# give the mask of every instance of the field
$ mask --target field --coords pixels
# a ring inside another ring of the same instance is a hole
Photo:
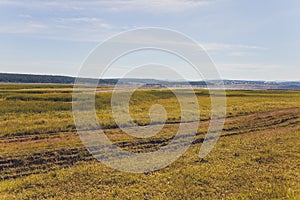
[[[227,91],[227,118],[221,137],[214,149],[205,159],[199,160],[198,154],[204,137],[207,130],[211,104],[208,92],[204,90],[195,90],[200,105],[201,121],[195,140],[189,149],[175,162],[166,168],[153,172],[138,174],[125,173],[114,170],[95,160],[84,147],[76,132],[72,111],[72,85],[67,85],[1,84],[0,89],[0,199],[300,199],[300,91],[282,91],[278,90],[254,91]],[[168,114],[166,124],[159,134],[151,138],[139,139],[128,136],[118,128],[112,117],[110,101],[111,95],[110,88],[99,87],[96,99],[97,114],[101,125],[113,143],[129,151],[138,152],[151,152],[167,144],[177,131],[180,120],[180,110],[178,102],[173,93],[167,90],[140,90],[134,93],[131,99],[130,115],[138,125],[147,125],[151,122],[148,114],[149,108],[154,104],[160,104],[164,106]]]

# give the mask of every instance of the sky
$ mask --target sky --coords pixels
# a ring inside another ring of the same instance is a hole
[[[98,44],[117,33],[143,27],[159,27],[174,30],[191,37],[206,49],[223,79],[264,80],[272,81],[277,80],[300,81],[300,0],[294,0],[162,0],[101,0],[97,1],[91,0],[80,1],[76,0],[62,1],[38,0],[0,0],[0,72],[64,75],[77,76],[81,65],[88,55]]]

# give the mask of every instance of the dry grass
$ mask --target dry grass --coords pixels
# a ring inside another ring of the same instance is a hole
[[[69,98],[71,86],[51,89],[47,87],[36,86],[2,85],[1,88],[6,91],[1,93],[0,108],[0,199],[158,199],[300,199],[300,103],[300,91],[228,91],[228,116],[221,138],[211,153],[202,162],[198,158],[199,149],[208,125],[208,121],[203,121],[200,126],[194,142],[187,152],[178,160],[166,168],[155,172],[144,174],[132,174],[115,171],[94,160],[84,147],[75,132]],[[168,120],[176,124],[167,124],[159,134],[152,138],[140,139],[130,137],[117,128],[110,119],[109,104],[110,93],[99,93],[97,99],[98,107],[98,113],[106,115],[106,134],[114,143],[127,150],[137,152],[153,151],[169,142],[177,130],[180,119],[175,97],[168,91],[138,91],[132,99],[132,116],[141,124],[149,124],[148,109],[152,104],[159,103],[166,105],[168,112]],[[198,98],[201,105],[202,119],[209,119],[209,98],[205,91],[197,91]]]

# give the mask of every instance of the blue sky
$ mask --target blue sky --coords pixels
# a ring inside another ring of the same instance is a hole
[[[256,0],[170,0],[121,0],[79,1],[72,0],[68,1],[26,0],[0,0],[0,72],[10,72],[44,74],[59,74],[76,76],[81,64],[88,54],[98,43],[119,32],[141,27],[159,27],[173,29],[193,38],[205,48],[215,63],[222,77],[227,79],[268,80],[300,80],[300,0],[266,0],[262,1]]]

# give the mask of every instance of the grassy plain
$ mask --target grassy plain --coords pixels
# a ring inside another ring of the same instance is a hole
[[[72,85],[17,85],[2,84],[0,88],[0,199],[160,199],[300,199],[300,91],[227,91],[227,119],[220,139],[213,151],[203,160],[199,160],[198,153],[207,128],[210,115],[210,99],[206,90],[196,90],[196,94],[199,101],[201,113],[201,123],[194,142],[187,152],[178,160],[166,168],[155,172],[140,174],[132,174],[115,171],[98,162],[90,155],[82,144],[76,132],[72,112]],[[136,123],[140,125],[146,125],[150,123],[150,119],[148,115],[149,108],[154,104],[162,104],[168,112],[167,124],[157,136],[145,139],[137,139],[130,137],[121,131],[114,122],[110,109],[111,92],[105,92],[108,88],[97,88],[101,92],[97,93],[96,102],[97,113],[101,124],[109,138],[117,145],[127,150],[135,152],[149,152],[167,144],[176,132],[180,121],[180,108],[176,98],[169,90],[141,90],[136,92],[131,99],[130,113]]]

